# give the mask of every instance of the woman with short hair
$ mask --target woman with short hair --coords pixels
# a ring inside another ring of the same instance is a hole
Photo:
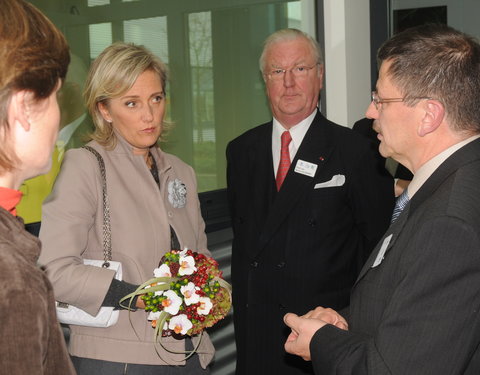
[[[69,61],[69,52],[65,38],[55,26],[34,6],[21,0],[0,0],[0,215],[0,353],[2,374],[74,374],[75,372],[67,352],[61,329],[56,318],[55,303],[52,287],[45,274],[36,264],[41,250],[39,240],[24,229],[23,219],[16,217],[16,207],[22,195],[18,189],[24,180],[47,172],[50,168],[51,156],[57,136],[60,119],[60,114],[56,95],[66,74]]]

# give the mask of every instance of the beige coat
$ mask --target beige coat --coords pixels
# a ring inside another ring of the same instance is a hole
[[[106,169],[108,198],[110,203],[112,236],[112,259],[122,263],[124,281],[138,285],[151,278],[164,253],[170,250],[170,225],[174,228],[182,248],[186,247],[207,254],[205,225],[201,215],[194,170],[175,156],[163,152],[157,148],[151,149],[159,170],[160,190],[154,180],[142,156],[134,155],[126,141],[119,137],[116,148],[109,152],[94,141],[88,143],[102,155]],[[54,289],[56,299],[74,305],[94,315],[98,312],[113,278],[113,271],[83,265],[82,258],[103,259],[102,234],[103,213],[101,179],[97,160],[89,151],[82,149],[72,149],[67,152],[61,169],[52,192],[43,205],[42,222],[40,235],[43,245],[40,263],[45,265]],[[122,310],[117,324],[108,328],[95,328],[72,326],[69,349],[71,355],[108,361],[158,365],[184,365],[184,355],[174,355],[157,346],[160,356],[156,353],[153,343],[153,331],[144,310],[130,313]],[[186,205],[182,208],[174,208],[169,199],[168,184],[176,179],[181,180],[187,188]],[[202,367],[206,367],[213,357],[214,349],[208,336],[204,334],[198,350]],[[166,337],[164,342],[170,351],[185,351],[184,341]]]

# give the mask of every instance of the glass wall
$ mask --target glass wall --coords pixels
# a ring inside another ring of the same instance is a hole
[[[66,86],[73,82],[76,90],[68,95],[69,99],[62,101],[62,127],[67,127],[76,121],[89,124],[81,127],[82,131],[67,131],[76,142],[64,141],[66,148],[81,145],[85,140],[82,134],[91,129],[91,122],[82,104],[81,90],[88,67],[95,57],[108,45],[119,40],[145,45],[169,65],[170,76],[167,92],[168,102],[167,116],[172,125],[161,148],[178,156],[193,167],[197,174],[200,192],[225,188],[225,149],[227,142],[246,130],[270,119],[270,114],[258,65],[263,40],[275,30],[286,27],[302,28],[302,24],[313,25],[312,19],[305,20],[301,17],[314,17],[314,0],[201,0],[70,0],[32,0],[65,34],[71,48],[72,60]],[[23,189],[26,194],[25,201],[37,191],[27,182]],[[38,215],[30,220],[26,214],[26,222],[37,221]],[[18,207],[22,215],[25,208],[25,204]],[[35,202],[41,201],[44,196],[36,198]],[[41,194],[49,190],[48,186]],[[34,204],[32,199],[28,207]]]

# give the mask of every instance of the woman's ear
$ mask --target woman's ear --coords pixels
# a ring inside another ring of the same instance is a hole
[[[439,101],[431,99],[427,99],[424,106],[425,113],[421,123],[417,130],[418,135],[421,137],[425,136],[435,131],[442,123],[444,119],[445,114],[445,110],[443,106]]]
[[[104,120],[110,123],[112,122],[112,118],[111,118],[109,110],[107,106],[104,102],[99,102],[97,105],[98,108]]]
[[[30,110],[29,103],[31,100],[32,95],[30,92],[23,90],[17,92],[12,95],[9,102],[7,111],[8,115],[8,120],[10,125],[18,124],[26,131],[30,131]]]

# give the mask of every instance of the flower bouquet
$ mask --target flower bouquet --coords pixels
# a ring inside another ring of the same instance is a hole
[[[227,315],[231,306],[231,286],[222,277],[222,273],[218,268],[218,263],[212,258],[185,248],[183,251],[172,250],[164,255],[161,260],[160,266],[153,271],[155,277],[147,281],[138,287],[136,291],[122,298],[119,304],[130,310],[134,296],[140,295],[146,306],[145,310],[149,313],[147,319],[152,322],[154,330],[154,341],[158,341],[159,336],[191,336],[200,334],[207,328],[212,326]],[[121,302],[129,301],[129,306],[124,306]]]

